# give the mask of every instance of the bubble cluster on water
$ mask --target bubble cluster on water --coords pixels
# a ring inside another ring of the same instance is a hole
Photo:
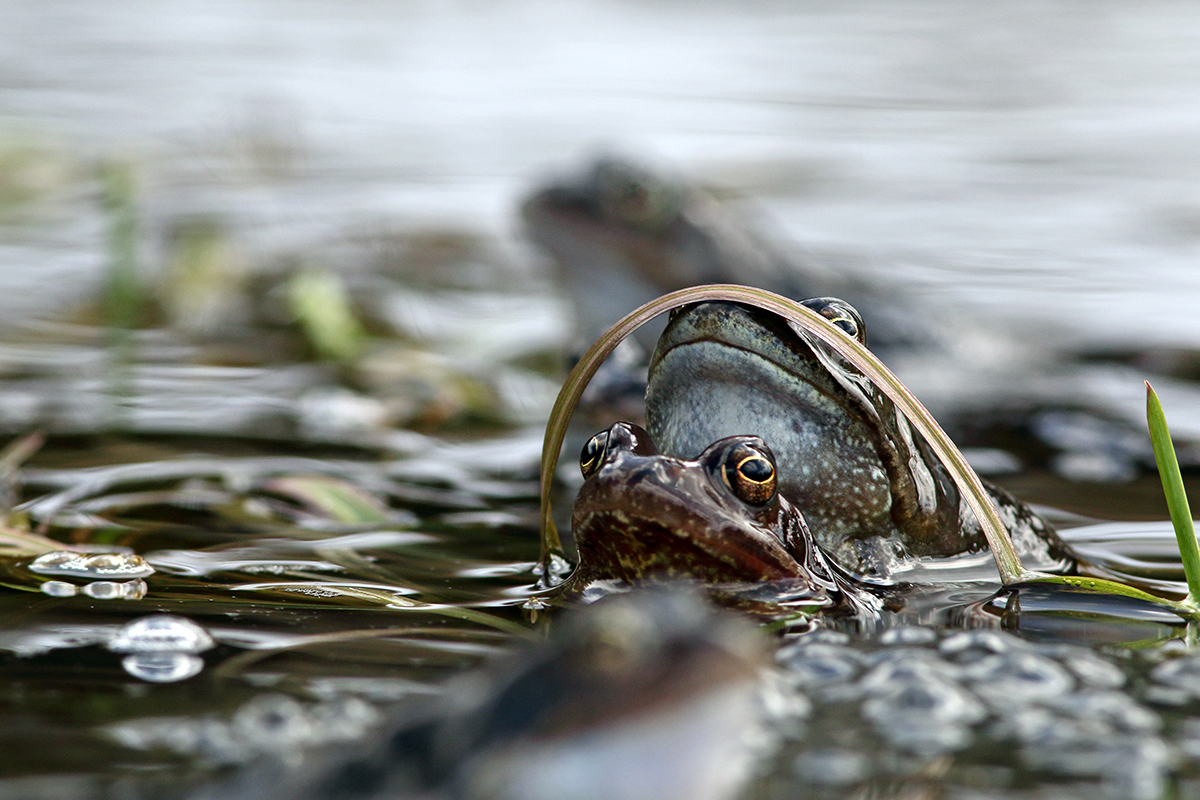
[[[807,698],[812,708],[798,734],[776,757],[781,790],[800,781],[818,797],[859,796],[883,783],[924,780],[933,775],[955,795],[986,789],[990,798],[1024,798],[1020,775],[1036,775],[1061,795],[1150,800],[1161,797],[1178,765],[1189,762],[1200,766],[1200,726],[1192,720],[1171,721],[1171,709],[1200,702],[1200,655],[1106,653],[1075,645],[1034,643],[995,630],[942,631],[919,626],[889,630],[875,637],[852,638],[827,632],[801,637],[778,651],[777,658],[786,686]],[[1129,671],[1145,674],[1131,681]]]

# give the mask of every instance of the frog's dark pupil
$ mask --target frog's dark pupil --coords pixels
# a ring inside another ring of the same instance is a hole
[[[761,457],[752,456],[747,458],[740,463],[738,468],[740,473],[746,478],[756,483],[761,483],[770,479],[773,474],[773,468],[769,461]]]
[[[857,338],[858,332],[858,328],[854,321],[847,318],[838,318],[833,320],[834,324],[846,332],[850,336]]]
[[[775,469],[771,460],[755,450],[735,450],[726,460],[725,473],[726,482],[738,498],[750,504],[765,504],[775,495]]]

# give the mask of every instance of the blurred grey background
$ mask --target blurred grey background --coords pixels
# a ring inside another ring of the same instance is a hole
[[[920,0],[901,2],[622,2],[618,0],[523,0],[503,3],[299,0],[111,0],[104,2],[0,0],[0,312],[7,316],[60,308],[87,294],[100,278],[106,225],[97,197],[94,164],[115,159],[136,165],[147,269],[160,267],[178,219],[212,216],[228,231],[243,260],[253,266],[282,256],[341,259],[332,243],[381,230],[455,229],[488,236],[521,265],[539,259],[521,242],[515,204],[536,182],[597,152],[618,152],[728,190],[751,204],[751,214],[780,246],[843,254],[848,269],[899,279],[915,293],[981,306],[1051,336],[1107,347],[1129,342],[1200,348],[1200,269],[1200,6],[1183,1],[979,3]]]

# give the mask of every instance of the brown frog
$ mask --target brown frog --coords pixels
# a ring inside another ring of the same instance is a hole
[[[757,436],[732,436],[716,441],[691,460],[659,454],[646,431],[632,423],[620,422],[589,440],[582,451],[581,468],[586,479],[576,499],[571,523],[579,555],[578,581],[611,578],[633,582],[648,578],[693,578],[708,584],[740,584],[777,581],[793,601],[802,597],[806,606],[831,607],[839,605],[856,592],[851,580],[826,558],[817,547],[801,513],[779,492],[775,458],[770,448]]]

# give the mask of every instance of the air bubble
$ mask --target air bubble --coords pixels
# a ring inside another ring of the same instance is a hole
[[[40,588],[43,593],[53,597],[70,597],[76,595],[78,590],[75,585],[64,581],[51,580],[43,583]]]
[[[120,653],[143,653],[154,652],[199,653],[214,647],[214,642],[210,634],[200,625],[185,617],[166,614],[157,614],[136,619],[123,627],[106,645],[109,650]]]
[[[122,660],[122,666],[130,675],[149,682],[160,683],[178,682],[194,676],[204,668],[204,661],[198,656],[189,653],[171,652],[142,652],[128,655]]]
[[[60,575],[92,579],[115,578],[143,578],[154,574],[155,570],[139,555],[128,553],[85,553],[65,550],[48,553],[38,557],[29,566],[30,571],[41,574]]]

